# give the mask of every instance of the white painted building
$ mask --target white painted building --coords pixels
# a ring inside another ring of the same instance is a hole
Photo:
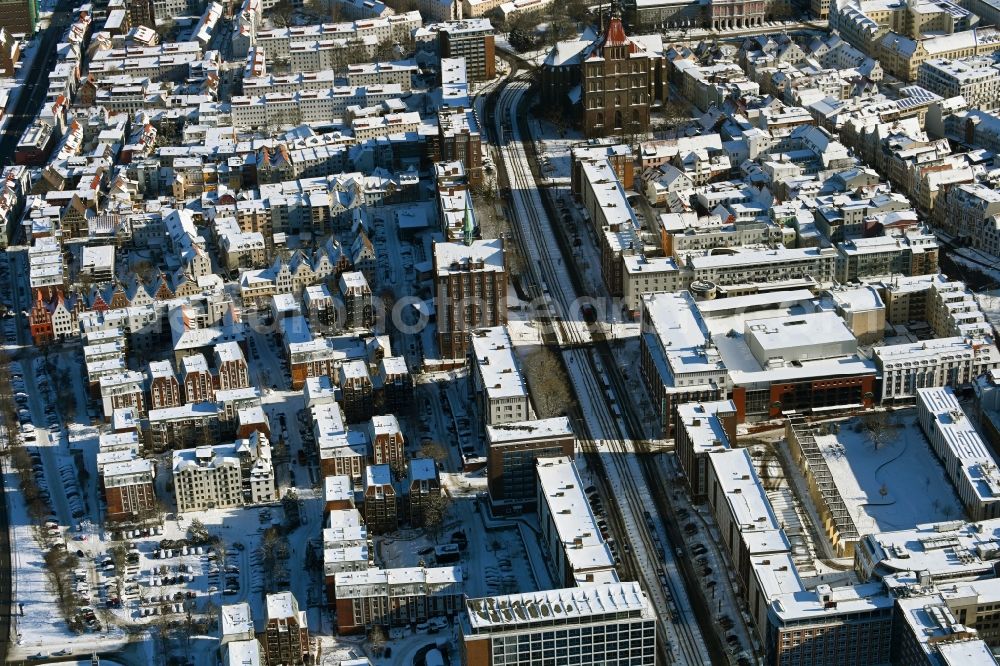
[[[982,439],[960,405],[952,388],[940,387],[922,388],[917,391],[917,410],[919,422],[932,447],[941,460],[970,518],[975,521],[1000,517],[1000,470],[988,446]]]
[[[531,409],[527,387],[506,326],[473,330],[471,334],[473,360],[472,377],[473,390],[476,395],[484,425],[494,425],[528,420],[531,416]]]

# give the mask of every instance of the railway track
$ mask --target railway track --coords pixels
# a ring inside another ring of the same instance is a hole
[[[534,296],[541,298],[551,323],[550,336],[554,338],[573,381],[583,415],[582,420],[592,442],[585,448],[589,457],[604,473],[605,494],[617,508],[623,550],[628,543],[635,547],[624,553],[637,577],[643,585],[660,620],[657,625],[660,651],[669,663],[706,664],[712,663],[699,629],[693,619],[681,580],[673,566],[673,557],[664,544],[669,542],[656,530],[650,510],[657,511],[640,464],[630,444],[623,435],[625,431],[607,404],[616,404],[613,387],[597,377],[607,377],[593,354],[591,331],[578,308],[576,290],[564,288],[573,283],[559,245],[547,220],[543,220],[545,208],[524,150],[518,138],[517,112],[529,86],[525,77],[514,76],[496,97],[493,119],[514,214],[511,218],[517,231],[516,238],[534,282]],[[665,566],[671,569],[668,575],[659,575]]]

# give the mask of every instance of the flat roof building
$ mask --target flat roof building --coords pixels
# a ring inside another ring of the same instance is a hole
[[[468,599],[460,616],[463,663],[469,666],[527,666],[546,663],[588,666],[653,666],[656,662],[656,617],[648,599],[637,582],[594,585],[511,595]]]

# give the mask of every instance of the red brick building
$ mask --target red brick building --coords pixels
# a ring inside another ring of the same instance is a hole
[[[215,369],[217,374],[217,385],[220,390],[231,390],[250,386],[248,366],[242,349],[238,342],[224,342],[216,346],[214,350]]]
[[[107,509],[107,519],[112,520],[123,520],[139,518],[146,512],[154,510],[156,505],[156,498],[153,484],[154,468],[152,461],[142,459],[135,459],[125,462],[108,463],[102,469],[102,481]]]
[[[440,242],[434,245],[433,269],[436,287],[435,303],[437,315],[438,341],[441,358],[464,359],[467,353],[469,333],[476,328],[500,326],[507,323],[506,293],[507,283],[503,239],[491,239],[464,243]]]
[[[372,450],[372,462],[376,465],[386,464],[395,469],[405,464],[404,447],[404,438],[397,420],[393,414],[381,416],[374,416],[366,425]]]
[[[290,666],[303,664],[310,660],[309,633],[306,613],[300,610],[297,601],[291,591],[266,595],[267,621],[264,633],[264,646],[268,664],[274,666]]]
[[[152,410],[180,406],[182,402],[180,384],[169,361],[150,362],[148,370],[150,393],[149,405]]]
[[[461,567],[410,568],[378,569],[338,572],[334,580],[334,591],[338,630],[340,634],[363,633],[372,626],[391,627],[405,626],[425,621],[435,616],[452,616],[463,609],[464,597]]]
[[[398,509],[396,489],[393,484],[392,473],[388,465],[375,465],[366,467],[365,473],[363,514],[369,530],[374,533],[382,533],[394,531],[398,526]]]
[[[640,134],[648,131],[651,105],[666,94],[666,61],[659,36],[626,36],[619,8],[615,5],[604,33],[590,45],[574,46],[573,42],[560,43],[550,53],[541,69],[541,92],[543,105],[556,109],[578,109],[584,133],[588,138]]]
[[[194,354],[183,359],[184,387],[185,399],[187,403],[210,401],[214,399],[214,383],[205,358],[202,354]]]

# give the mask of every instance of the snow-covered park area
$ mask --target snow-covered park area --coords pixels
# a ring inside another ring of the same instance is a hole
[[[920,429],[914,409],[893,412],[888,418],[886,441],[876,448],[872,438],[859,419],[853,419],[828,426],[833,433],[815,435],[816,442],[826,461],[838,490],[853,517],[859,533],[908,529],[918,524],[959,519],[964,515],[960,502],[940,463]]]

